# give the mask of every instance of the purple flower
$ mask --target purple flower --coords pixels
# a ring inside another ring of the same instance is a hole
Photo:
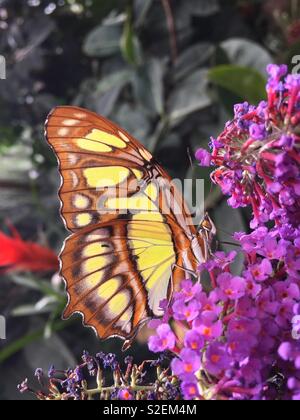
[[[282,360],[294,363],[295,367],[300,370],[300,354],[299,341],[294,343],[285,341],[279,346],[278,353],[279,355]]]
[[[180,283],[181,290],[175,294],[176,300],[182,300],[186,303],[194,299],[198,300],[199,296],[202,291],[202,287],[201,286],[198,282],[194,283],[190,280],[186,280]]]
[[[240,242],[242,246],[244,251],[249,254],[252,252],[256,252],[258,248],[263,246],[263,242],[265,238],[268,234],[268,229],[265,227],[259,227],[249,235],[247,235],[243,233],[236,233],[234,237],[235,237],[236,240]]]
[[[201,307],[200,303],[194,299],[193,300],[187,303],[186,304],[183,300],[175,301],[175,302],[172,307],[174,314],[174,318],[177,320],[185,320],[189,322],[193,321],[199,314]]]
[[[237,253],[236,251],[232,251],[227,254],[223,252],[216,252],[215,254],[215,258],[218,265],[222,270],[224,270],[233,263],[236,257],[237,257]]]
[[[253,300],[248,296],[246,296],[242,298],[236,303],[236,309],[235,313],[237,317],[243,318],[252,319],[256,318],[258,310],[257,309],[255,305],[253,305]]]
[[[279,301],[282,301],[286,299],[291,299],[299,301],[300,297],[300,291],[299,287],[296,282],[297,281],[293,282],[292,280],[285,280],[287,281],[275,283],[273,287],[275,291]]]
[[[166,350],[173,350],[175,346],[176,342],[176,338],[169,325],[167,324],[161,324],[157,329],[157,335],[149,337],[149,349],[155,353],[162,352]]]
[[[200,369],[201,365],[200,357],[198,353],[192,350],[188,349],[183,349],[180,354],[180,358],[173,359],[172,364],[172,369],[175,374],[182,378],[186,378],[189,380],[194,376],[196,372]]]
[[[283,134],[280,138],[278,142],[277,141],[278,146],[288,150],[292,150],[294,148],[295,144],[295,139],[293,136],[289,135]]]
[[[268,314],[271,315],[275,315],[278,309],[279,305],[279,303],[274,299],[276,299],[274,290],[271,288],[267,288],[263,290],[262,291],[256,300],[256,305],[259,310],[258,315],[260,317],[265,317],[267,313]]]
[[[273,268],[271,262],[267,259],[263,259],[261,262],[250,266],[249,270],[255,280],[260,282],[266,280],[270,277],[273,272]]]
[[[200,165],[205,167],[209,167],[211,164],[211,154],[207,151],[204,149],[198,149],[195,155],[197,161],[199,161]]]
[[[221,337],[223,330],[223,326],[221,321],[214,322],[214,320],[207,318],[202,318],[202,319],[194,321],[193,326],[199,333],[201,335],[207,340],[210,341],[215,339]]]
[[[267,67],[267,71],[270,76],[274,79],[280,79],[287,74],[288,70],[288,69],[287,65],[281,65],[269,64]]]
[[[297,401],[299,401],[300,399],[300,382],[299,378],[294,377],[290,377],[288,380],[287,385],[289,389],[289,390],[293,391],[292,400]]]
[[[227,353],[225,348],[222,344],[218,342],[213,342],[215,343],[211,343],[206,352],[205,359],[205,367],[210,374],[218,377],[221,373],[230,368],[231,360],[230,356]]]
[[[248,341],[249,340],[242,339],[239,337],[231,337],[228,342],[227,345],[227,351],[228,353],[232,358],[233,359],[237,361],[241,361],[250,356],[251,351],[252,347]]]
[[[299,250],[293,247],[290,247],[287,253],[285,261],[288,274],[295,277],[295,278],[299,278],[300,272],[300,259]]]
[[[250,127],[250,135],[253,139],[258,140],[263,140],[266,136],[266,129],[264,125],[265,124],[252,124]]]
[[[270,235],[267,235],[264,239],[263,243],[261,244],[261,248],[257,248],[257,253],[269,259],[270,260],[279,260],[286,255],[287,252],[286,243],[285,241],[279,241],[275,238]]]
[[[111,368],[113,370],[117,369],[118,363],[116,354],[110,353],[103,358],[103,365],[105,369],[107,368]]]
[[[300,89],[300,75],[298,74],[292,74],[294,75],[289,75],[286,77],[285,84],[285,88],[291,90],[296,89]]]
[[[28,391],[29,389],[28,383],[28,379],[26,378],[22,383],[17,386],[18,391],[23,394],[24,393]]]
[[[118,392],[118,399],[121,400],[134,400],[134,396],[132,392],[128,389],[123,389]]]
[[[196,381],[194,382],[183,382],[181,385],[181,389],[185,400],[192,400],[195,398],[199,397],[199,394],[198,385]]]
[[[246,288],[246,293],[253,298],[256,298],[259,294],[261,292],[262,288],[258,283],[253,280],[251,275],[247,275],[250,274],[246,272],[245,274]]]
[[[286,328],[290,327],[291,323],[291,319],[293,315],[293,310],[294,304],[295,302],[291,299],[285,299],[283,302],[278,305],[278,308],[277,313],[275,319],[276,323],[282,328]]]
[[[37,369],[36,369],[35,373],[35,377],[37,378],[39,382],[43,379],[44,375],[43,369],[39,368]]]
[[[195,330],[191,330],[186,333],[184,340],[185,347],[190,348],[190,349],[195,351],[199,351],[203,348],[204,344],[204,341],[203,336],[201,336],[199,332]]]
[[[218,294],[214,291],[207,295],[207,294],[203,292],[199,297],[199,301],[201,305],[201,320],[208,319],[214,322],[217,320],[222,311],[222,309],[219,304],[218,305],[219,299]]]
[[[48,377],[51,378],[55,377],[56,371],[55,367],[53,365],[49,368],[48,373]]]
[[[73,377],[74,377],[75,382],[80,383],[84,380],[84,377],[82,368],[79,366],[75,368]],[[95,373],[94,371],[92,376],[95,376],[96,372]]]
[[[261,330],[261,323],[257,320],[253,319],[233,319],[229,322],[228,329],[228,336],[229,340],[247,341],[249,346],[254,347],[257,343],[257,338],[256,338]]]
[[[220,288],[220,295],[221,299],[225,299],[236,300],[244,296],[245,295],[246,287],[246,283],[244,279],[240,277],[234,277],[229,273],[223,273],[218,277],[217,281]]]

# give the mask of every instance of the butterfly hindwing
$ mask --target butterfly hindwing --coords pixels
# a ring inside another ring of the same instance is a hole
[[[138,328],[150,317],[162,315],[159,305],[160,301],[168,297],[172,267],[176,261],[176,257],[171,232],[167,224],[161,222],[149,220],[135,220],[133,216],[132,221],[122,220],[108,223],[73,234],[67,241],[61,256],[62,264],[62,275],[67,280],[67,290],[69,297],[69,303],[64,315],[68,317],[75,312],[79,312],[84,315],[84,323],[94,328],[100,337],[106,338],[114,335],[126,338],[134,336]]]

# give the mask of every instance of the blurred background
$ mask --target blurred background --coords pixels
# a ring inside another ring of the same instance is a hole
[[[210,137],[221,132],[225,122],[232,117],[233,104],[246,100],[254,104],[265,98],[266,66],[269,62],[288,63],[292,70],[300,61],[300,5],[298,0],[123,0],[0,0],[0,53],[6,60],[6,79],[0,81],[0,315],[6,318],[6,340],[0,339],[0,399],[21,399],[15,386],[26,377],[31,377],[36,367],[47,369],[52,363],[57,368],[74,367],[84,349],[94,354],[100,351],[120,353],[120,341],[112,340],[100,344],[91,330],[82,327],[80,317],[64,323],[59,319],[65,303],[64,288],[57,274],[57,256],[66,235],[59,213],[58,193],[59,179],[55,157],[46,144],[43,134],[44,121],[52,107],[65,104],[83,106],[105,116],[118,123],[143,142],[175,178],[204,178],[206,182],[206,206],[216,223],[220,242],[230,241],[229,232],[246,229],[247,211],[235,211],[227,207],[218,190],[210,187],[209,171],[190,164],[189,155],[193,155],[197,147],[207,147]],[[144,329],[129,353],[134,355],[137,362],[150,357],[145,344],[148,332]]]

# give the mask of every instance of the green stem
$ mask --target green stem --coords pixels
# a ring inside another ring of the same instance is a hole
[[[88,397],[92,397],[98,394],[101,394],[107,392],[111,393],[117,389],[119,390],[126,389],[129,387],[123,386],[118,387],[112,386],[109,387],[101,387],[94,389],[89,390],[87,389],[85,390],[86,394]],[[155,390],[155,386],[154,385],[152,386],[130,386],[129,389],[135,392],[144,391],[153,391]]]
[[[4,362],[12,356],[30,344],[43,338],[44,334],[44,327],[32,333],[25,335],[19,339],[13,342],[0,351],[0,364]],[[59,321],[53,325],[53,332],[57,332],[62,330],[66,328],[71,323],[67,321]]]
[[[160,142],[161,138],[162,140],[163,138],[167,132],[169,127],[169,121],[167,117],[162,117],[161,121],[159,122],[158,126],[154,135],[151,139],[148,146],[149,151],[153,154],[155,154],[156,150],[157,147]]]

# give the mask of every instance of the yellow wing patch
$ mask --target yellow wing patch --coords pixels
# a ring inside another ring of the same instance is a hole
[[[83,228],[91,224],[92,220],[92,215],[89,213],[83,213],[76,215],[76,218],[75,218],[77,226],[81,228]]]
[[[120,210],[126,213],[126,211],[131,212],[159,212],[158,199],[158,186],[154,183],[150,183],[145,189],[135,194],[131,197],[118,197],[108,198],[104,205],[105,208],[112,211],[116,211]]]
[[[112,147],[122,149],[127,147],[126,142],[122,140],[115,136],[103,131],[97,129],[93,129],[85,138],[77,139],[77,146],[83,150],[102,153],[108,153],[113,151]]]
[[[118,148],[126,148],[126,142],[115,136],[103,131],[97,129],[93,129],[91,133],[86,136],[86,139],[95,141],[111,146]]]
[[[116,293],[118,289],[121,285],[121,283],[119,279],[111,279],[99,286],[98,290],[98,294],[100,298],[105,300],[110,298]]]
[[[74,198],[74,205],[77,209],[82,210],[87,210],[90,205],[90,199],[86,196],[82,194],[76,194]]]
[[[149,295],[149,305],[152,311],[157,315],[161,315],[162,311],[159,307],[160,301],[166,298],[168,293],[169,282],[171,277],[173,265],[176,263],[176,256],[172,239],[172,234],[170,229],[166,223],[157,223],[147,219],[147,215],[145,215],[144,222],[136,221],[134,215],[133,221],[129,223],[128,230],[128,236],[130,239],[130,246],[137,261],[137,267],[139,271]]]
[[[87,141],[87,140],[83,138],[84,139],[78,139],[77,142],[78,147],[82,149],[82,150],[94,152],[103,153],[107,153],[112,152],[112,148],[109,146],[105,144],[98,142]]]
[[[108,167],[104,167],[88,168],[83,170],[84,177],[85,177],[88,185],[93,188],[113,187],[122,184],[125,180],[129,178],[130,170],[126,168],[117,166],[110,166]]]

